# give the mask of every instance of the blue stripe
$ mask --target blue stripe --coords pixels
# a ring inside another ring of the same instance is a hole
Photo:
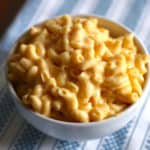
[[[10,149],[17,150],[32,150],[37,146],[39,146],[37,145],[41,143],[40,142],[44,135],[39,131],[34,128],[30,125],[25,122],[24,123],[22,127],[19,131],[23,131],[19,134],[19,132],[17,136],[16,134],[17,137],[9,149],[12,150]]]
[[[76,2],[77,4],[79,0],[70,0],[67,2],[66,0],[64,3],[61,7],[59,11],[57,12],[55,16],[61,15],[64,14],[69,14],[73,9],[73,8],[76,4]]]
[[[56,144],[54,149],[59,150],[78,150],[81,146],[82,145],[78,142],[74,141],[67,141],[57,140]]]
[[[26,28],[29,23],[30,21],[31,23],[32,18],[34,15],[34,13],[37,9],[38,8],[41,1],[42,0],[36,0],[36,2],[34,1],[27,1],[25,5],[22,9],[18,16],[17,17],[17,18],[13,23],[10,28],[7,32],[2,38],[0,41],[0,46],[1,50],[5,51],[9,51],[9,49],[10,49],[12,45],[19,36],[20,34],[24,32],[25,26]]]
[[[97,6],[96,7],[94,13],[98,14],[99,15],[104,15],[106,13],[112,2],[112,0],[101,0]]]
[[[127,26],[133,30],[137,24],[141,15],[142,15],[142,12],[146,3],[146,0],[135,0],[134,3],[130,9],[129,13],[128,14],[123,23]]]
[[[106,137],[104,140],[102,147],[103,150],[110,150],[114,149],[119,150],[123,149],[123,145],[125,144],[125,141],[128,135],[129,132],[129,128],[130,129],[133,122],[131,120],[125,127],[114,133],[110,136]],[[100,148],[98,146],[97,150]]]

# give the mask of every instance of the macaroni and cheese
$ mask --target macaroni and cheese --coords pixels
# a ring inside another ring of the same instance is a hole
[[[118,114],[123,111],[138,100],[141,95],[144,86],[145,76],[147,72],[147,64],[150,57],[142,53],[137,47],[132,34],[123,35],[119,37],[113,37],[109,31],[109,30],[99,25],[99,19],[92,17],[72,17],[68,15],[65,15],[54,19],[50,19],[39,25],[32,27],[19,41],[15,49],[8,62],[8,78],[11,82],[17,94],[25,106],[34,111],[55,119],[72,122],[89,122],[102,120]]]

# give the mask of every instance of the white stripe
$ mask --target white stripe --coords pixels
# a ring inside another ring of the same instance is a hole
[[[107,9],[107,13],[104,15],[109,18],[110,16],[111,18],[111,16],[114,12],[116,6],[118,2],[117,0],[112,0],[111,4],[108,10]]]
[[[150,19],[148,13],[149,15],[150,5],[150,1],[146,1],[148,2],[146,3],[142,14],[139,20],[136,28],[135,31],[147,47],[148,48],[150,44],[149,39],[150,23]]]
[[[145,136],[141,145],[140,150],[144,150],[142,149],[146,148],[147,144],[148,145],[150,146],[149,142],[150,134],[150,123],[145,133]]]
[[[84,149],[85,150],[96,150],[97,146],[99,142],[99,139],[95,140],[87,141],[85,146]]]
[[[85,1],[81,0],[75,5],[75,6],[71,13],[74,14],[88,13],[93,11],[99,1],[100,0],[83,0]]]
[[[44,2],[46,2],[42,5],[45,6],[39,10],[37,14],[37,16],[40,16],[37,21],[36,19],[32,21],[33,22],[28,25],[29,26],[33,26],[31,25],[36,24],[43,21],[49,17],[50,16],[54,15],[58,10],[64,1],[64,0],[59,1],[59,2],[56,0],[57,1],[53,0],[50,2],[49,2],[45,0]]]
[[[52,11],[48,12],[46,19],[47,18],[51,16],[55,16],[55,15],[58,11],[60,8],[61,6],[62,8],[63,3],[67,2],[64,0],[55,0],[53,1],[57,1],[57,2],[56,6],[51,6],[49,9],[52,9]],[[52,8],[54,7],[54,9]]]
[[[149,15],[150,5],[150,1],[148,0],[146,4],[145,5],[143,12],[140,18],[136,27],[135,32],[142,37],[144,37],[142,36],[146,33],[144,32],[147,32],[148,25],[150,28],[150,20]]]
[[[138,35],[139,35],[139,36],[143,41],[147,38],[144,37],[147,37],[148,33],[148,32],[150,29],[150,20],[149,13],[150,9],[150,5],[149,3],[149,8],[147,10],[147,14],[144,21],[143,20],[143,24],[140,31]],[[149,2],[150,2],[150,1],[149,0]]]
[[[149,41],[150,33],[150,25],[149,28],[147,30],[147,34],[144,36],[147,38],[144,39],[144,43],[150,52],[150,39]]]
[[[18,130],[19,130],[22,125],[23,121],[24,123],[23,118],[19,117],[21,116],[16,115],[13,121],[14,122],[9,122],[11,125],[5,133],[5,137],[4,135],[3,137],[0,141],[1,141],[0,144],[1,149],[5,149],[4,150],[8,149],[11,143],[12,143],[12,139],[15,139],[16,138],[16,134]]]
[[[106,17],[110,18],[114,20],[118,20],[122,19],[123,20],[127,14],[127,13],[132,5],[133,1],[132,3],[133,0],[126,0],[122,1],[114,0],[106,15]]]
[[[2,129],[0,136],[0,138],[2,138],[6,135],[5,134],[10,126],[11,126],[12,121],[14,120],[14,116],[15,116],[14,112],[10,114],[9,117],[8,121],[6,122],[4,127]]]
[[[42,143],[42,144],[39,149],[39,150],[43,150],[44,147],[44,150],[53,150],[54,145],[56,141],[57,140],[51,137],[46,137],[46,138]]]
[[[4,68],[5,70],[4,66],[5,68],[4,64],[0,64],[0,93],[2,89],[3,89],[6,82],[5,79],[5,77]],[[0,100],[1,102],[1,98]]]
[[[149,112],[150,105],[150,101],[149,100],[145,108],[144,109],[144,110],[140,119],[137,126],[136,127],[134,131],[134,133],[129,145],[128,149],[134,148],[133,147],[133,143],[135,147],[136,144],[136,150],[140,150],[140,147],[142,142],[144,138],[144,136],[150,121]]]
[[[148,38],[147,38],[145,42],[146,45],[148,50],[149,50],[149,54],[150,52],[150,43],[149,38]],[[150,33],[149,32],[148,37],[149,37],[150,37]],[[149,30],[150,30],[150,29],[149,28]]]
[[[33,24],[35,21],[36,23],[36,21],[38,17],[39,16],[43,16],[41,15],[41,11],[43,15],[43,9],[45,12],[44,7],[47,3],[47,1],[45,0],[41,0],[43,1],[39,4],[40,6],[36,11],[31,21],[28,25],[27,28]],[[39,18],[40,18],[41,17],[39,17]]]
[[[135,130],[138,125],[139,122],[142,117],[141,117],[143,113],[143,111],[145,108],[148,101],[146,100],[150,97],[147,95],[145,101],[142,101],[140,106],[137,111],[135,120],[133,124],[132,131],[130,133],[130,137],[128,138],[128,142],[125,147],[127,149],[129,145],[131,140],[133,137]]]
[[[115,13],[119,15],[115,17],[119,18],[118,17],[121,19],[118,21],[122,22],[125,21],[126,17],[127,17],[128,13],[134,4],[134,2],[137,0],[129,0],[127,1],[128,0],[124,1],[126,2],[124,7],[122,4],[123,10],[121,13]],[[116,18],[115,20],[117,20]],[[121,9],[121,8],[120,7],[120,9]],[[132,11],[133,11],[133,10],[132,9]]]

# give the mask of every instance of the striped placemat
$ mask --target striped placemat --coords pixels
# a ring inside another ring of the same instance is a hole
[[[89,13],[101,15],[114,20],[120,22],[124,24],[133,30],[142,40],[150,51],[150,39],[149,41],[150,33],[150,0],[83,0],[31,0],[26,1],[26,2],[14,21],[8,29],[6,33],[0,41],[0,106],[0,150],[150,150],[150,102],[148,98],[146,100],[144,104],[140,108],[138,113],[133,120],[128,123],[125,127],[109,136],[99,138],[99,139],[91,141],[83,142],[71,141],[73,142],[58,140],[47,136],[43,134],[39,131],[34,128],[30,125],[17,113],[14,105],[10,99],[5,86],[5,82],[3,72],[3,65],[1,65],[4,60],[7,53],[16,39],[28,28],[32,25],[42,21],[47,18],[68,13],[73,14],[83,13],[84,14]]]

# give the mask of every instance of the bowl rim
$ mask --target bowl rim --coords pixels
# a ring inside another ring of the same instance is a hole
[[[30,109],[25,107],[22,103],[20,99],[14,89],[12,83],[8,80],[7,75],[8,68],[7,64],[8,64],[9,57],[14,51],[16,46],[20,39],[29,29],[28,29],[23,33],[21,34],[14,44],[9,52],[4,65],[4,72],[6,81],[8,88],[8,89],[15,98],[12,99],[16,102],[14,103],[18,103],[22,110],[23,109],[24,109],[36,117],[37,117],[44,120],[49,121],[49,123],[53,123],[61,125],[77,127],[81,126],[84,127],[91,126],[96,125],[94,126],[101,125],[102,125],[116,120],[123,117],[124,116],[133,109],[142,101],[144,101],[143,97],[144,97],[145,94],[147,94],[150,84],[150,64],[147,65],[148,70],[146,79],[142,94],[135,103],[130,106],[127,108],[122,112],[117,115],[111,117],[106,119],[94,122],[89,122],[85,123],[79,122],[70,122],[58,120],[51,118],[45,116],[39,113],[35,112]],[[127,31],[127,33],[132,33],[134,37],[139,44],[142,48],[144,53],[146,54],[150,54],[149,53],[147,49],[144,45],[140,38],[130,29],[121,23],[118,22],[106,17],[94,14],[68,14],[75,17],[95,17],[99,19],[101,19]],[[32,25],[32,26],[36,26],[39,25],[49,19],[51,19],[63,16],[64,14],[61,15],[52,17],[53,18],[48,18],[41,22],[37,24]]]

